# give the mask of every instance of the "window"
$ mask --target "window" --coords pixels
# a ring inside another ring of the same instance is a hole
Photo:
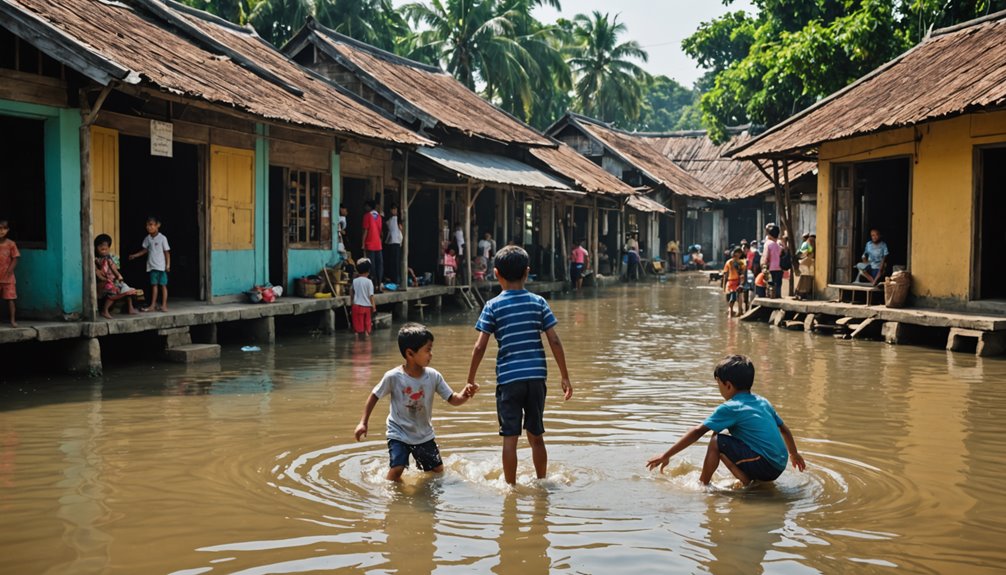
[[[5,135],[0,141],[0,207],[0,219],[8,220],[11,227],[10,237],[22,247],[45,249],[46,238],[44,120],[0,116],[0,133]]]
[[[295,169],[285,169],[285,180],[287,188],[286,204],[287,208],[286,218],[288,242],[291,247],[329,249],[331,245],[331,196],[330,175],[325,173]]]

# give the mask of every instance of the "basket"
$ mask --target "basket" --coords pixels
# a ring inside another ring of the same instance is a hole
[[[315,276],[305,276],[297,279],[296,284],[297,295],[301,297],[313,298],[318,291],[321,285],[321,280]]]
[[[911,276],[909,272],[901,271],[893,273],[891,277],[885,279],[884,288],[885,305],[889,308],[903,308],[910,292],[911,284]]]

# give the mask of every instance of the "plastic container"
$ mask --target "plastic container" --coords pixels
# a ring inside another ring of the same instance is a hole
[[[301,297],[313,298],[318,291],[321,285],[321,279],[316,276],[306,276],[297,279],[296,286],[297,295]]]

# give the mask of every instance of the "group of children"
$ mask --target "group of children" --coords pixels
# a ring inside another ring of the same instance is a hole
[[[524,289],[530,268],[528,254],[518,246],[506,246],[495,255],[495,274],[502,288],[500,295],[488,301],[475,325],[478,335],[472,354],[466,383],[460,394],[453,391],[439,372],[429,366],[432,360],[434,334],[422,324],[405,324],[398,333],[398,345],[405,364],[387,371],[366,400],[363,414],[353,433],[358,442],[369,433],[369,418],[380,398],[389,397],[390,405],[386,434],[390,461],[386,479],[399,482],[411,456],[422,471],[440,473],[444,467],[432,425],[433,394],[458,407],[480,391],[475,377],[492,336],[498,343],[495,396],[499,434],[503,439],[502,462],[504,479],[509,485],[516,482],[518,440],[523,431],[530,445],[535,473],[539,480],[546,477],[548,456],[543,436],[545,431],[543,420],[547,371],[542,332],[560,370],[560,385],[565,401],[571,399],[573,391],[566,365],[564,349],[556,330],[557,321],[545,299]],[[735,354],[718,363],[713,374],[724,403],[662,454],[649,458],[647,468],[664,470],[671,457],[713,430],[699,480],[707,485],[721,462],[742,483],[776,480],[791,459],[793,466],[802,471],[806,468],[792,434],[768,401],[750,392],[756,372],[750,359]]]

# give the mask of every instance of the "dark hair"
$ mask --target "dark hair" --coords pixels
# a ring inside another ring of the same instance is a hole
[[[369,273],[371,269],[371,262],[364,258],[356,262],[356,267],[357,273],[361,274],[365,273]]]
[[[742,255],[744,254],[744,250],[740,247],[736,247],[732,250],[731,255],[739,254],[738,253]]]
[[[780,230],[779,226],[773,224],[767,228],[767,232],[768,236],[774,238],[779,238]]]
[[[4,219],[0,219],[0,227],[10,228],[9,224],[8,220]]]
[[[529,257],[526,251],[522,247],[513,245],[508,245],[498,251],[495,257],[494,264],[500,276],[509,281],[518,281],[524,277],[525,272],[529,266]]]
[[[398,344],[401,355],[406,358],[406,350],[417,351],[428,343],[434,341],[434,336],[430,330],[424,325],[414,322],[410,322],[402,326],[398,332]]]
[[[340,209],[346,209],[346,205],[344,203],[340,203],[339,208]]]
[[[376,205],[377,204],[373,201],[375,200],[367,200],[365,203],[365,207],[371,210],[375,209]]]
[[[161,221],[155,216],[148,216],[146,219],[146,223],[153,223],[159,225],[161,224]]]
[[[106,243],[111,246],[112,242],[112,238],[107,234],[102,233],[98,235],[94,240],[94,247],[97,248],[102,244]]]
[[[753,384],[755,373],[755,368],[749,357],[742,355],[732,355],[725,358],[717,364],[714,370],[714,377],[724,382],[729,382],[737,389],[743,391],[750,390]]]

